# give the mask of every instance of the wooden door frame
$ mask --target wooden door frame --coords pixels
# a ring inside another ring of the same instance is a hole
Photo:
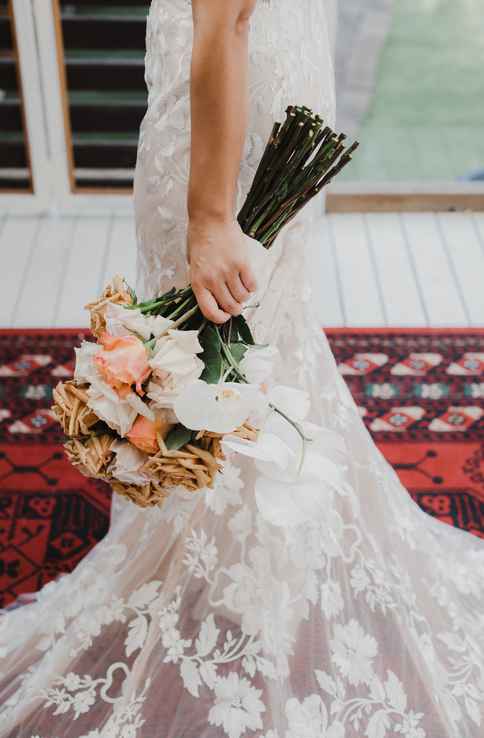
[[[432,183],[415,183],[411,182],[393,183],[384,182],[378,183],[356,183],[346,182],[331,184],[327,196],[327,211],[335,213],[362,212],[419,212],[484,211],[484,183],[474,182],[459,183],[456,187],[452,182]]]

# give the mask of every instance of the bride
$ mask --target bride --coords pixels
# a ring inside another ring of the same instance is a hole
[[[280,234],[272,251],[270,281],[263,289],[234,215],[243,201],[274,120],[280,120],[288,104],[305,104],[333,123],[334,99],[324,0],[153,0],[148,17],[146,71],[150,103],[141,127],[135,184],[138,255],[138,295],[146,297],[191,280],[204,315],[221,324],[256,294],[260,307],[253,311],[252,324],[258,339],[278,345],[277,380],[305,390],[311,400],[308,418],[340,441],[325,450],[344,477],[336,491],[314,481],[308,491],[320,501],[319,514],[309,519],[286,478],[276,486],[272,512],[256,499],[257,472],[251,459],[228,456],[214,488],[195,495],[177,491],[162,508],[144,510],[115,495],[109,533],[74,570],[2,611],[0,619],[0,738],[478,738],[484,731],[484,546],[481,540],[427,516],[411,498],[370,439],[311,309],[309,247],[320,226],[317,207],[308,207]],[[290,517],[277,516],[278,496],[293,501]]]

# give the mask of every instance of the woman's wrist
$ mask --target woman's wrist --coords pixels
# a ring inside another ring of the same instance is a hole
[[[221,224],[233,222],[235,219],[235,206],[234,197],[229,195],[223,197],[215,198],[204,196],[197,195],[189,192],[187,203],[187,208],[189,221],[195,223],[216,223]]]
[[[195,227],[206,227],[211,225],[216,226],[233,225],[236,220],[235,213],[231,210],[215,210],[211,209],[191,210],[189,208],[188,215],[188,221],[190,226]]]

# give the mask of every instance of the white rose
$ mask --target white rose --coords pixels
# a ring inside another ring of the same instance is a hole
[[[95,365],[92,358],[102,349],[102,346],[96,343],[88,341],[82,341],[80,347],[75,347],[74,350],[76,358],[74,374],[74,380],[80,383],[86,382],[91,383],[93,378],[97,378],[98,376]]]
[[[204,362],[196,355],[204,350],[198,341],[198,331],[186,331],[170,329],[166,335],[159,338],[155,345],[149,364],[153,370],[154,376],[148,387],[148,396],[160,406],[169,406],[172,402],[173,396],[184,387],[198,379],[204,370]]]
[[[146,316],[137,308],[129,309],[121,305],[113,303],[107,303],[105,314],[106,324],[108,333],[113,336],[123,336],[130,332],[138,334],[145,340],[149,339],[151,335],[158,337],[173,325],[173,321],[161,316]]]

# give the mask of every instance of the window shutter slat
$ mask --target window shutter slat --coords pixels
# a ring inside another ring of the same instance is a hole
[[[140,123],[146,109],[146,90],[144,78],[144,64],[147,4],[144,0],[118,1],[110,4],[85,0],[65,2],[59,2],[63,42],[67,100],[74,167],[74,181],[77,192],[85,188],[114,189],[125,190],[132,187]]]
[[[31,191],[31,177],[29,165],[28,150],[22,110],[22,101],[21,80],[18,71],[18,67],[12,9],[8,0],[0,0],[0,192]]]

